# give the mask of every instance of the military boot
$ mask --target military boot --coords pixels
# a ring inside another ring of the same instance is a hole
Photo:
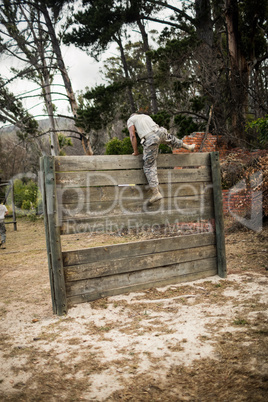
[[[157,187],[151,188],[151,192],[152,194],[150,200],[149,198],[149,203],[153,203],[163,198],[163,197],[158,188],[158,185]]]
[[[183,143],[182,147],[192,152],[193,152],[195,148],[195,144],[190,145]]]

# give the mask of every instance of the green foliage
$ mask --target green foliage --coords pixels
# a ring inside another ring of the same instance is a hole
[[[241,39],[241,49],[248,60],[250,60],[254,54],[254,58],[261,58],[267,54],[267,43],[264,32],[266,27],[267,30],[268,9],[268,5],[267,0],[245,0],[238,2],[238,26]]]
[[[158,113],[151,116],[152,118],[159,126],[164,127],[169,130],[170,124],[171,115],[166,111],[161,111],[163,112],[158,112]]]
[[[257,134],[257,138],[259,142],[264,148],[268,146],[268,115],[265,116],[265,117],[249,122],[246,125],[246,129],[248,133],[250,130],[251,129],[255,129],[255,130]]]
[[[126,85],[125,83],[114,82],[113,84],[107,86],[103,85],[99,85],[85,93],[82,102],[77,112],[78,116],[76,123],[78,127],[82,127],[88,132],[92,129],[99,130],[107,126],[107,124],[113,120],[116,110],[117,102],[120,91],[124,89]]]
[[[191,102],[193,112],[200,112],[205,106],[205,99],[204,97],[196,96],[191,99],[190,100],[190,104]]]
[[[23,179],[25,180],[16,179],[14,183],[14,196],[15,206],[22,209],[27,210],[35,209],[37,207],[38,197],[38,187],[36,183],[32,180]]]
[[[160,46],[157,50],[152,53],[153,60],[160,62],[160,69],[165,72],[168,67],[167,63],[171,60],[172,64],[176,59],[177,63],[179,59],[181,62],[186,59],[189,53],[197,43],[196,36],[193,29],[190,35],[183,38],[178,38],[170,39],[171,33],[164,30],[161,35],[160,40],[165,39],[165,46]]]
[[[159,149],[159,153],[164,154],[168,154],[172,153],[172,150],[168,145],[164,144],[160,144]]]
[[[17,124],[17,127],[19,127],[17,134],[19,138],[24,139],[29,135],[33,136],[37,133],[38,127],[38,123],[28,112],[23,106],[22,102],[16,98],[14,94],[9,91],[6,87],[5,81],[0,77],[0,111],[1,109],[0,117],[0,121],[4,123],[8,123],[6,122]]]
[[[132,154],[133,150],[131,142],[129,137],[126,137],[122,140],[117,139],[119,138],[114,138],[111,140],[105,145],[106,149],[105,154],[108,155],[119,155]],[[171,149],[168,145],[162,144],[159,147],[159,153],[165,154],[172,153]],[[140,140],[137,136],[138,144],[138,149],[140,154],[144,153],[143,152],[143,146],[139,144]]]
[[[68,147],[69,146],[73,146],[72,140],[69,138],[68,138],[62,134],[59,134],[58,137],[60,151],[59,155],[62,156],[66,155],[64,148]]]
[[[126,137],[122,140],[117,139],[119,138],[114,138],[108,142],[105,146],[106,149],[105,154],[108,155],[117,155],[132,154],[133,150],[131,142],[129,137]],[[139,146],[139,152],[142,153],[142,148],[143,147]]]
[[[108,44],[113,41],[115,36],[121,29],[123,22],[122,6],[112,0],[99,0],[97,1],[85,1],[84,3],[83,11],[79,11],[75,14],[73,16],[71,23],[77,25],[73,29],[71,33],[65,33],[63,37],[64,43],[68,44],[72,43],[79,47],[88,51],[89,47],[91,56],[97,59],[100,53],[107,48]]]
[[[176,125],[177,127],[178,125],[178,131],[177,135],[179,138],[183,138],[185,135],[189,135],[192,133],[197,131],[201,131],[201,127],[204,128],[200,125],[199,125],[193,121],[192,117],[187,117],[183,115],[179,114],[180,115],[176,115],[174,121]]]

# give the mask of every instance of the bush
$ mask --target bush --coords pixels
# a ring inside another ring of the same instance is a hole
[[[24,209],[25,210],[34,209],[37,207],[38,195],[38,185],[32,180],[25,180],[23,181],[19,179],[17,179],[14,183],[14,196],[15,206],[18,208]]]
[[[131,142],[129,137],[126,137],[122,140],[117,139],[119,138],[114,138],[108,142],[105,146],[106,149],[105,154],[108,155],[119,155],[132,154],[133,150]],[[138,147],[140,153],[142,153],[142,147],[140,144]],[[139,144],[139,139],[138,142]]]
[[[264,116],[266,117],[260,118],[251,122],[248,122],[246,126],[246,131],[249,132],[250,130],[254,130],[257,135],[257,139],[261,146],[264,148],[268,146],[268,115]]]

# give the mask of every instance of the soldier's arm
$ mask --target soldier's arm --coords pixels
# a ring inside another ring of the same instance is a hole
[[[133,151],[134,151],[132,155],[139,155],[138,147],[137,143],[137,139],[135,131],[135,126],[133,125],[131,126],[130,126],[128,130],[129,130],[130,138],[133,149]]]

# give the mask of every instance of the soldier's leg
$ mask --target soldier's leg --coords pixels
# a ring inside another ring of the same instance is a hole
[[[177,149],[181,148],[181,147],[191,151],[193,151],[195,147],[195,144],[190,145],[183,143],[183,141],[174,136],[167,132],[168,131],[164,128],[160,128],[159,132],[160,140],[161,138],[161,143],[169,145],[173,149]]]
[[[143,165],[144,172],[151,190],[151,196],[149,200],[150,203],[153,203],[163,198],[159,190],[158,185],[159,183],[157,173],[157,163],[156,161],[158,153],[159,142],[160,138],[156,135],[152,135],[149,139],[146,140],[143,146],[143,157],[144,167]]]
[[[4,222],[0,222],[0,245],[3,246],[4,246],[4,245],[6,241],[6,230]]]
[[[158,144],[152,143],[154,144],[147,144],[145,143],[143,151],[143,169],[148,182],[150,188],[154,188],[154,187],[158,186],[159,182],[158,183],[157,169],[157,165],[156,161],[158,153]]]

